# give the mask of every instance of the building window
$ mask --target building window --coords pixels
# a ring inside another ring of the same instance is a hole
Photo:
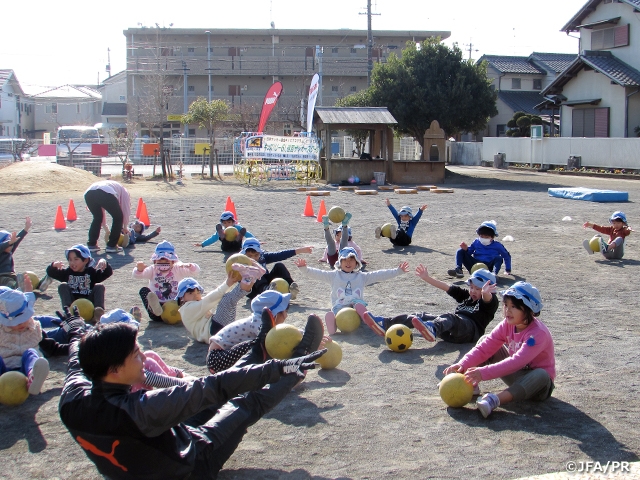
[[[350,88],[350,92],[352,92],[352,93],[357,91],[357,87],[355,86],[351,86]]]
[[[519,78],[513,78],[512,81],[512,89],[521,89],[521,79]]]
[[[195,51],[195,47],[188,47],[188,53],[194,53]]]
[[[505,137],[506,135],[506,124],[501,124],[503,125],[497,125],[496,130],[496,136],[499,137]]]
[[[333,49],[332,47],[331,53],[334,54],[338,54],[339,52],[339,48],[335,47]]]
[[[350,53],[353,54],[357,54],[357,49],[355,48],[350,48]]]
[[[229,94],[228,92],[229,96],[239,96],[241,92],[241,86],[239,85],[229,85],[229,90],[228,88]]]
[[[188,129],[188,137],[195,137],[196,134],[196,130],[194,129]]]
[[[332,92],[336,93],[339,92],[339,86],[332,86],[331,88]]]
[[[212,53],[213,51],[213,47],[208,47],[208,51]]]
[[[292,132],[292,129],[291,124],[284,124],[283,127],[283,135],[286,136],[291,136]]]
[[[212,84],[209,88],[210,91],[213,92],[214,92],[214,87]]]
[[[122,102],[126,101],[126,97],[124,95],[120,95],[119,98],[120,101]]]
[[[228,50],[228,56],[232,56],[232,57],[241,55],[240,54],[240,48],[236,47],[229,47]]]
[[[588,137],[592,138],[597,137],[609,137],[609,107],[597,108],[574,109],[572,113],[572,137]]]
[[[542,88],[542,79],[533,79],[533,89],[536,90],[541,90]]]
[[[57,114],[57,103],[53,103],[49,105],[45,105],[45,113],[53,114]]]
[[[160,52],[161,56],[173,56],[173,48],[167,47],[162,47]]]
[[[188,92],[195,92],[195,86],[191,85],[189,85],[188,88]]]
[[[599,50],[625,46],[629,46],[629,25],[628,25],[617,26],[612,28],[608,28],[597,30],[593,30],[591,34],[591,50]]]

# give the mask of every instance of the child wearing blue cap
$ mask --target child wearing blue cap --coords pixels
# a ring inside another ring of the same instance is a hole
[[[496,221],[485,221],[475,230],[478,237],[469,246],[464,242],[461,243],[459,248],[456,253],[456,265],[455,269],[450,269],[447,273],[458,278],[462,278],[464,274],[462,268],[463,265],[470,273],[475,264],[482,263],[486,265],[488,270],[492,272],[494,275],[498,275],[504,261],[507,276],[512,274],[511,265],[511,256],[503,244],[495,240],[498,235]]]
[[[58,292],[61,300],[62,307],[69,307],[76,299],[85,298],[91,301],[94,306],[93,324],[97,322],[104,313],[105,303],[105,288],[102,282],[111,277],[113,271],[111,265],[104,259],[100,259],[96,264],[87,246],[81,244],[77,244],[64,251],[68,264],[66,269],[62,261],[54,261],[46,269],[47,275],[51,278],[61,282],[58,288]]]
[[[444,375],[455,372],[464,374],[468,382],[476,386],[482,381],[501,378],[509,387],[496,394],[488,392],[476,402],[477,408],[485,418],[500,405],[515,401],[531,400],[544,401],[552,395],[556,375],[553,339],[547,327],[537,318],[543,306],[539,292],[533,285],[525,282],[517,282],[504,291],[500,292],[503,297],[503,311],[504,319],[487,335],[482,337],[473,349],[458,362],[444,370]]]
[[[600,251],[606,259],[621,259],[624,255],[624,247],[625,239],[633,230],[628,225],[626,215],[620,211],[616,211],[611,216],[609,220],[610,226],[603,226],[588,222],[583,223],[583,228],[591,228],[600,233],[609,235],[609,243],[605,242],[601,237],[599,241]],[[583,245],[589,254],[594,253],[590,245],[589,240],[584,240]]]
[[[411,244],[413,233],[422,215],[423,211],[427,208],[426,204],[421,206],[418,210],[414,217],[411,206],[403,206],[399,212],[395,209],[388,198],[384,201],[398,224],[397,230],[391,229],[389,240],[395,246],[407,246]],[[383,235],[381,226],[375,228],[375,236],[378,240]]]
[[[4,230],[0,230],[0,286],[6,286],[13,289],[22,288],[22,282],[23,274],[19,274],[15,272],[14,265],[13,254],[32,226],[32,222],[30,217],[26,217],[25,222],[25,227],[19,232],[9,232]],[[37,285],[33,285],[33,288],[37,288],[43,293],[52,281],[45,275]]]
[[[333,232],[333,237],[330,230],[331,226],[330,220],[328,215],[324,215],[322,218],[325,240],[327,245],[324,252],[323,256],[319,261],[326,261],[332,269],[338,259],[339,251],[349,246],[348,241],[351,236],[351,228],[347,227],[352,215],[350,212],[346,212],[339,228],[336,228]],[[348,234],[347,238],[342,236],[342,229],[348,229]],[[361,260],[361,255],[358,256]]]
[[[392,318],[375,316],[368,311],[364,316],[364,322],[378,335],[384,337],[386,330],[394,324],[403,324],[407,326],[416,328],[428,342],[435,342],[437,337],[452,343],[475,343],[485,332],[486,327],[493,319],[499,305],[496,293],[496,277],[486,269],[478,269],[467,279],[468,289],[446,283],[431,277],[426,267],[421,264],[416,269],[416,275],[429,284],[444,291],[458,303],[454,312],[437,315],[426,313],[404,314]]]
[[[216,226],[216,232],[210,237],[200,243],[195,243],[194,246],[206,247],[214,243],[219,240],[221,243],[221,250],[230,253],[236,253],[240,251],[242,247],[243,238],[253,238],[252,234],[239,224],[237,224],[233,213],[229,211],[224,211],[220,217],[220,222]],[[234,240],[230,241],[225,238],[224,230],[229,227],[235,227],[238,231],[238,235]]]
[[[139,294],[150,319],[154,321],[162,321],[163,305],[168,301],[176,299],[179,283],[183,278],[195,276],[200,272],[200,268],[197,264],[180,262],[173,245],[166,240],[159,243],[151,257],[152,265],[148,266],[143,262],[137,262],[132,273],[133,279],[148,280],[148,286],[140,288]],[[136,314],[140,308],[133,307],[132,313]]]

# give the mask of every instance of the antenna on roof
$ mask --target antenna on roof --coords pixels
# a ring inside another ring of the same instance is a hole
[[[107,78],[110,78],[111,74],[110,56],[110,48],[108,48],[108,61],[106,67]]]

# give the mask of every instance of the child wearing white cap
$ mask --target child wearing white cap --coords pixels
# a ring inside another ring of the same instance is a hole
[[[399,212],[395,208],[390,202],[388,198],[384,201],[398,224],[397,230],[391,229],[389,240],[395,246],[407,246],[411,244],[413,232],[421,217],[423,212],[427,207],[427,205],[422,205],[414,217],[411,206],[403,206]],[[375,230],[375,237],[378,239],[383,236],[382,227],[378,226]]]
[[[503,310],[504,320],[493,329],[490,334],[482,337],[473,349],[466,354],[462,359],[444,370],[444,375],[454,372],[463,373],[468,382],[476,386],[482,381],[501,378],[509,387],[496,394],[488,392],[476,402],[478,409],[485,418],[500,405],[515,401],[531,400],[544,401],[552,395],[556,375],[553,339],[547,327],[537,318],[543,306],[539,292],[533,285],[525,282],[517,282],[506,290],[500,292],[503,297]]]
[[[620,211],[616,211],[611,216],[609,220],[610,226],[601,226],[588,221],[583,224],[583,228],[591,228],[596,231],[603,234],[609,235],[609,242],[607,243],[600,237],[599,243],[600,251],[606,259],[621,259],[624,255],[624,245],[626,237],[633,231],[628,225],[626,215]],[[583,245],[589,254],[594,253],[590,246],[589,240],[584,240]]]
[[[0,286],[6,286],[13,289],[22,288],[22,282],[23,274],[15,273],[14,265],[13,254],[27,234],[32,225],[31,217],[26,217],[24,227],[20,232],[0,230]],[[45,275],[37,285],[33,285],[33,288],[37,288],[43,293],[52,281]]]
[[[497,276],[504,262],[507,276],[512,274],[511,263],[511,256],[503,244],[495,240],[498,235],[497,226],[495,221],[485,221],[477,228],[476,233],[478,236],[469,246],[464,242],[460,243],[460,247],[456,252],[456,264],[455,269],[450,269],[447,273],[458,278],[462,278],[464,274],[462,269],[463,265],[470,272],[476,263],[481,263],[485,264],[488,270]]]
[[[228,253],[236,253],[240,251],[242,247],[243,238],[251,238],[254,236],[245,228],[236,222],[235,215],[229,211],[224,211],[220,217],[220,222],[216,226],[216,232],[211,236],[202,242],[195,243],[194,246],[206,247],[214,243],[219,240],[221,243],[221,250]],[[238,234],[234,240],[227,240],[225,237],[224,230],[229,227],[234,227],[238,232]]]

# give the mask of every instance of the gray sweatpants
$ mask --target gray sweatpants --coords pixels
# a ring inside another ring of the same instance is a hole
[[[605,252],[603,252],[603,256],[608,259],[619,259],[623,258],[624,254],[624,238],[617,238],[608,245],[615,244],[616,246],[614,250],[608,250]]]

